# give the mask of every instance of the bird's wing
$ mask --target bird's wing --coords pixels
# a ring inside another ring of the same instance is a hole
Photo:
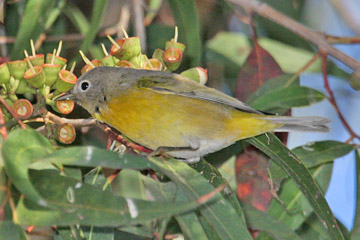
[[[257,110],[252,108],[246,104],[221,92],[211,88],[202,85],[196,82],[177,74],[163,73],[155,73],[150,75],[148,71],[146,75],[139,76],[136,82],[137,87],[150,89],[157,92],[164,94],[172,94],[198,99],[204,100],[221,104],[232,107],[245,112],[260,114],[264,114]]]

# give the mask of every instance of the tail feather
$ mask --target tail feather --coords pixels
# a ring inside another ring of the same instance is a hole
[[[322,117],[311,116],[309,117],[299,117],[279,116],[267,116],[263,119],[274,121],[273,122],[281,124],[285,124],[274,131],[279,132],[301,131],[320,132],[326,132],[330,131],[330,129],[327,125],[330,121],[330,119]]]

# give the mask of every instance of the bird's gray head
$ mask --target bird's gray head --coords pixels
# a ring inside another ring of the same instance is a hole
[[[97,67],[82,75],[78,80],[74,87],[64,95],[58,98],[57,100],[72,100],[79,104],[83,107],[91,114],[98,112],[100,107],[104,105],[114,93],[114,91],[120,87],[124,83],[126,78],[121,78],[127,74],[128,70],[126,69],[115,67]]]

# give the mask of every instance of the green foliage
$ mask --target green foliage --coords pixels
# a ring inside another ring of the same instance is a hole
[[[78,137],[71,147],[53,141],[60,135],[59,126],[75,136],[75,128],[50,121],[40,125],[25,119],[28,130],[20,130],[15,119],[6,109],[2,108],[7,135],[2,133],[0,163],[0,239],[27,239],[24,227],[56,227],[51,236],[58,240],[79,239],[166,239],[174,236],[187,239],[253,239],[250,229],[260,232],[258,239],[330,239],[339,240],[349,236],[353,239],[360,238],[360,194],[357,195],[357,209],[354,230],[349,233],[334,217],[323,195],[329,184],[334,160],[355,150],[355,145],[334,141],[322,141],[310,143],[290,150],[273,134],[269,133],[242,141],[207,157],[196,164],[188,165],[180,161],[163,157],[146,157],[142,154],[106,150],[98,147],[82,144],[85,140],[92,143],[104,140],[89,131],[77,131]],[[108,1],[95,0],[88,3],[90,7],[64,0],[27,0],[9,5],[5,14],[5,28],[8,34],[16,36],[14,44],[9,46],[11,60],[23,59],[23,50],[28,48],[30,38],[37,42],[42,34],[48,38],[39,46],[38,52],[51,51],[56,44],[50,38],[64,37],[64,52],[71,62],[78,61],[80,55],[74,54],[73,49],[89,52],[94,59],[91,64],[88,58],[82,72],[91,69],[92,65],[123,66],[151,69],[158,63],[162,64],[158,71],[175,71],[183,60],[182,70],[202,65],[216,66],[209,84],[216,87],[225,85],[234,93],[239,68],[249,66],[244,64],[254,44],[247,35],[206,29],[203,21],[209,18],[223,18],[228,9],[217,3],[211,7],[198,4],[193,0],[168,0],[168,5],[173,17],[161,13],[161,0],[150,0],[146,19],[147,53],[142,53],[139,44],[124,53],[115,47],[105,59],[98,42],[110,45],[104,37],[104,32],[112,30],[118,22],[118,16],[109,16],[114,19],[110,30],[101,22],[108,17]],[[300,86],[297,72],[315,56],[306,43],[293,34],[264,19],[259,19],[258,29],[267,33],[267,37],[259,37],[258,44],[268,52],[280,66],[284,75],[265,80],[246,102],[253,107],[266,112],[284,114],[294,107],[310,106],[327,98],[322,92],[306,87]],[[239,197],[238,172],[235,168],[238,154],[247,151],[251,144],[270,159],[266,185],[272,185],[273,199],[267,211],[261,211]],[[34,117],[46,117],[47,107],[59,112],[54,97],[61,91],[45,84],[39,87],[29,86],[23,77],[26,70],[31,68],[23,62],[16,62],[25,66],[19,70],[19,79],[2,79],[9,72],[7,68],[1,68],[1,96],[11,106],[18,97],[27,99],[34,103]],[[298,20],[301,14],[302,4],[295,10],[289,1],[269,1]],[[167,62],[163,53],[174,45],[181,53],[175,64]],[[161,17],[175,22],[179,30],[179,42],[175,39],[169,41],[174,35],[174,28],[165,24],[155,16],[160,12]],[[306,72],[321,72],[321,62],[318,58],[307,68]],[[348,77],[347,73],[328,62],[331,67],[329,73],[341,77]],[[356,151],[358,185],[360,181],[359,168],[360,164],[359,155]],[[83,114],[78,110],[71,117],[82,118]],[[129,32],[135,32],[136,22],[129,26]],[[124,146],[117,142],[114,147],[120,149]],[[69,41],[75,35],[77,41]],[[70,89],[73,83],[64,86]]]

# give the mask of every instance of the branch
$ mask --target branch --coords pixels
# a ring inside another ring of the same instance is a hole
[[[308,41],[314,44],[318,47],[320,51],[324,52],[329,55],[330,55],[339,60],[353,70],[356,75],[355,70],[360,67],[360,62],[349,56],[345,54],[328,43],[324,34],[315,31],[303,25],[281,13],[264,3],[262,3],[256,0],[226,0],[237,6],[241,7],[251,14],[253,12],[272,21],[286,28]]]
[[[45,118],[47,118],[55,123],[60,124],[68,123],[72,124],[75,128],[79,128],[89,126],[95,126],[99,123],[94,119],[69,119],[60,117],[50,112],[48,112],[45,114]]]
[[[328,99],[335,109],[337,113],[339,118],[344,126],[351,136],[353,138],[360,138],[360,136],[355,133],[350,126],[344,117],[339,108],[335,99],[333,92],[330,87],[327,74],[327,67],[326,63],[327,57],[326,53],[321,53],[322,61],[322,73],[324,82],[324,86],[329,95]]]

